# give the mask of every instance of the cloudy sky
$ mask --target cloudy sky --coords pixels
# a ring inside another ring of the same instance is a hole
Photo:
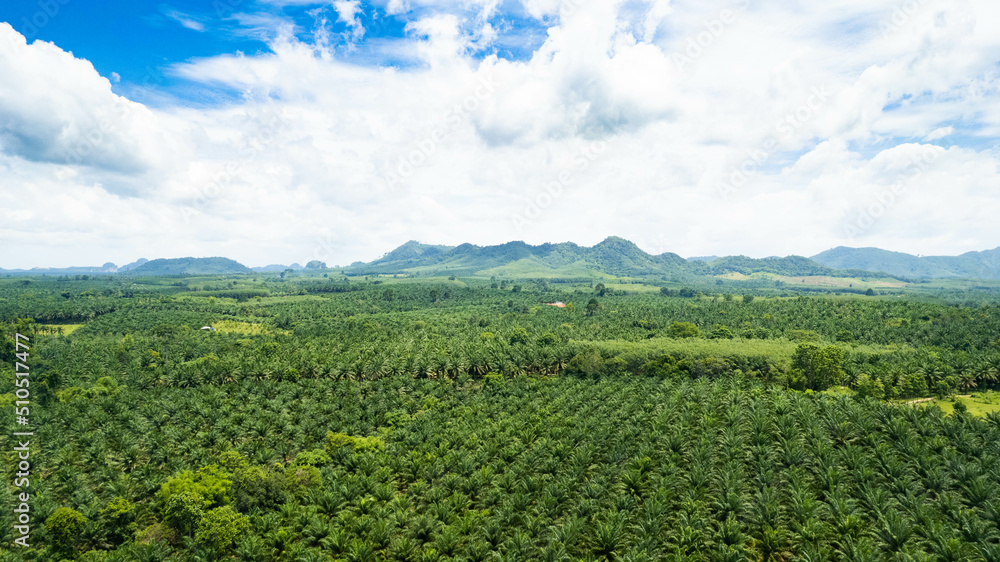
[[[610,235],[626,237],[650,253],[670,251],[685,255],[811,255],[838,245],[878,247],[921,254],[954,254],[1000,246],[1000,4],[994,0],[479,0],[252,0],[180,1],[15,0],[0,4],[0,268],[87,265],[147,258],[225,255],[252,266],[320,259],[332,265],[372,259],[410,239],[437,244],[570,241],[589,246]]]

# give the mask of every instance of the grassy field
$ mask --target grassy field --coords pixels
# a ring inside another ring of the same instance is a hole
[[[766,280],[773,281],[781,281],[789,285],[798,286],[833,288],[875,289],[882,288],[902,288],[910,285],[906,283],[895,279],[875,279],[847,278],[823,276],[786,276],[769,273],[756,273],[749,275],[736,272],[732,272],[717,277],[724,279],[735,281]]]
[[[211,323],[211,327],[215,328],[215,330],[221,333],[235,333],[247,335],[256,335],[265,333],[265,327],[261,324],[256,324],[252,323],[226,320]]]
[[[952,414],[954,411],[954,406],[957,401],[965,404],[970,414],[977,417],[983,417],[995,412],[1000,412],[1000,393],[994,392],[985,392],[983,393],[976,393],[966,396],[956,396],[952,398],[944,399],[934,399],[927,402],[923,402],[915,405],[924,407],[931,406],[937,406],[946,414]]]
[[[954,406],[957,401],[966,404],[968,413],[976,417],[983,418],[992,413],[1000,411],[1000,392],[989,391],[967,395],[960,395],[944,399],[935,398],[891,400],[890,403],[903,405],[909,404],[915,407],[926,407],[935,406],[939,408],[947,415],[952,415],[954,411]],[[823,391],[822,394],[837,395],[855,395],[854,391],[844,386],[836,386]]]
[[[660,287],[652,285],[638,283],[621,283],[607,282],[605,284],[606,288],[618,291],[618,290],[633,293],[660,293]]]
[[[539,260],[531,258],[525,258],[505,265],[483,270],[476,272],[477,276],[492,277],[490,276],[520,278],[544,278],[585,277],[590,277],[596,280],[609,279],[616,279],[611,275],[597,271],[593,265],[582,262],[578,262],[558,268],[554,268]]]
[[[781,363],[790,364],[797,345],[786,340],[759,340],[725,339],[714,340],[695,338],[678,339],[658,337],[637,341],[626,341],[614,340],[590,342],[587,344],[610,354],[617,354],[623,357],[642,357],[648,360],[662,354],[681,354],[685,356],[706,357],[755,356],[776,359]]]
[[[847,395],[853,395],[856,393],[848,387],[844,386],[834,386],[820,392],[832,396]]]
[[[901,404],[907,404],[917,407],[928,407],[935,406],[941,409],[947,415],[953,414],[955,403],[960,402],[966,405],[969,414],[981,418],[995,412],[1000,412],[1000,392],[994,391],[976,392],[966,395],[958,395],[942,399],[933,397],[922,398],[918,399],[914,398],[891,400],[890,403]]]
[[[934,279],[920,283],[917,287],[936,289],[960,290],[983,289],[1000,289],[1000,280],[984,279]]]
[[[51,330],[52,333],[67,336],[83,326],[83,324],[41,324],[42,330]]]

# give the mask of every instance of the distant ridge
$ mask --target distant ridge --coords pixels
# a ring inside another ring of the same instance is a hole
[[[136,261],[118,268],[118,271],[121,272],[130,271],[145,264],[149,262],[149,260],[145,258],[141,258]]]
[[[838,247],[813,256],[814,261],[833,268],[851,268],[870,271],[879,270],[897,276],[916,278],[963,278],[1000,279],[1000,248],[979,252],[970,252],[957,256],[935,256],[921,257],[899,252],[895,252],[874,248],[860,248]]]
[[[112,263],[108,263],[103,266],[82,266],[58,268],[37,267],[30,269],[4,269],[0,268],[0,273],[10,275],[69,275],[92,274],[109,274],[116,273],[119,269]]]
[[[656,277],[683,280],[698,276],[747,275],[762,273],[792,277],[821,276],[845,278],[872,277],[892,277],[905,280],[935,278],[1000,279],[1000,248],[954,256],[935,256],[925,257],[873,248],[836,247],[809,258],[798,256],[754,258],[743,256],[712,256],[684,258],[674,253],[648,254],[630,241],[613,236],[589,248],[570,242],[531,245],[519,240],[486,247],[467,243],[457,246],[433,245],[410,241],[368,263],[356,262],[343,269],[346,273],[357,275],[379,274],[466,275],[531,278],[599,278],[603,276]],[[140,260],[120,267],[109,261],[101,266],[56,268],[0,269],[0,275],[173,275],[215,275],[265,273],[304,270],[297,262],[287,266],[278,264],[249,268],[231,259],[222,257],[189,258]]]
[[[251,269],[233,260],[221,257],[203,258],[190,258],[164,259],[158,259],[147,262],[135,268],[132,273],[136,275],[208,275],[253,273]]]
[[[301,265],[294,263],[290,265],[273,264],[265,266],[251,267],[252,271],[257,272],[282,272],[290,269],[294,271],[298,271],[304,269]]]
[[[372,262],[354,264],[347,270],[358,274],[426,273],[501,276],[541,277],[554,276],[593,276],[597,274],[639,277],[647,276],[710,275],[768,273],[791,276],[817,276],[844,277],[871,276],[871,272],[858,270],[841,271],[800,256],[758,259],[741,256],[715,258],[710,261],[688,260],[674,253],[650,255],[628,240],[612,236],[592,247],[585,247],[569,242],[552,244],[530,245],[522,241],[483,247],[465,243],[456,247],[428,245],[410,241]]]

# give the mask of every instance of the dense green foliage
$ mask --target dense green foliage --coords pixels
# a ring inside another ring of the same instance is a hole
[[[956,307],[904,299],[824,298],[708,298],[691,289],[680,299],[657,293],[627,294],[614,290],[599,298],[587,287],[562,292],[549,284],[501,287],[456,281],[434,284],[363,282],[318,278],[291,282],[272,278],[255,282],[249,279],[131,284],[117,281],[1,281],[0,290],[17,296],[0,302],[0,312],[8,321],[30,316],[38,323],[87,323],[69,338],[55,338],[41,348],[41,359],[52,367],[44,373],[66,392],[102,391],[96,380],[105,376],[130,387],[219,385],[237,380],[364,379],[403,374],[418,377],[480,377],[491,371],[508,375],[559,373],[575,355],[598,343],[604,360],[618,355],[631,372],[665,352],[690,364],[697,375],[707,361],[715,374],[739,368],[763,379],[797,388],[791,359],[797,344],[813,342],[842,349],[843,382],[852,385],[862,373],[881,380],[887,398],[905,397],[995,386],[1000,362],[1000,310],[990,304]],[[233,329],[206,332],[199,328],[212,324],[229,323]],[[579,305],[562,309],[543,305],[556,299]],[[715,342],[676,346],[677,338]],[[820,391],[827,383],[806,385]]]
[[[0,279],[0,317],[5,333],[0,349],[0,405],[14,406],[12,331],[32,334],[33,514],[33,549],[11,551],[12,525],[4,523],[0,560],[487,560],[658,560],[995,560],[1000,552],[1000,416],[978,419],[956,406],[954,414],[877,401],[998,387],[1000,310],[986,298],[952,305],[911,298],[804,296],[782,298],[739,291],[728,296],[708,285],[639,293],[580,283],[459,279],[420,283],[394,279],[308,276]],[[4,438],[5,478],[13,482],[13,446]],[[820,392],[836,384],[855,389],[854,397]],[[14,488],[3,487],[4,514],[12,513]],[[10,415],[1,418],[7,437],[16,430]],[[58,328],[69,323],[84,325],[65,336]]]
[[[67,502],[95,515],[79,536],[81,548],[112,548],[109,560],[215,559],[228,553],[242,560],[352,559],[362,555],[394,559],[485,559],[492,551],[528,559],[556,556],[589,559],[619,557],[722,559],[865,556],[869,559],[905,559],[923,553],[969,560],[995,551],[1000,505],[997,501],[998,425],[960,416],[849,399],[797,394],[739,379],[713,383],[639,377],[595,381],[567,378],[508,380],[498,386],[392,379],[370,382],[247,383],[229,391],[209,388],[133,392],[76,409],[55,404],[47,417],[46,441],[62,436],[63,446],[47,451],[40,462],[61,467],[37,502],[40,513]],[[165,514],[157,509],[157,487],[192,465],[210,466],[231,448],[241,451],[245,468],[210,469],[272,474],[276,462],[291,476],[275,485],[282,500],[206,508],[195,491],[176,491]],[[354,434],[370,433],[385,439],[385,448],[333,447],[322,467],[296,463],[297,457],[322,444],[330,427]],[[141,540],[123,540],[135,525],[120,513],[123,502],[135,502]]]

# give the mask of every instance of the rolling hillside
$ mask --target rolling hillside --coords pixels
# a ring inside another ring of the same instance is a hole
[[[790,276],[871,277],[871,272],[860,270],[838,270],[799,256],[757,259],[741,256],[733,256],[705,261],[690,261],[674,253],[648,254],[630,241],[617,237],[610,237],[591,248],[571,243],[544,244],[535,246],[519,241],[484,247],[468,244],[455,247],[425,245],[412,240],[371,263],[353,265],[348,270],[355,274],[378,274],[415,273],[429,275],[471,275],[517,277],[595,277],[610,276],[633,277],[719,276],[734,273],[767,273]]]
[[[755,258],[740,256],[684,258],[674,253],[650,254],[624,238],[610,237],[590,248],[570,242],[531,245],[519,240],[489,247],[466,243],[458,246],[432,245],[410,241],[369,263],[357,262],[343,270],[352,275],[395,274],[491,276],[514,278],[571,278],[648,277],[687,280],[693,277],[767,274],[789,277],[869,278],[928,279],[1000,279],[1000,248],[954,256],[920,256],[874,248],[837,247],[809,258],[798,256]],[[272,265],[249,268],[227,257],[141,260],[119,267],[110,262],[98,267],[45,268],[0,270],[0,275],[76,275],[83,274],[180,275],[240,274],[303,269],[301,265]]]
[[[233,260],[221,257],[203,258],[192,258],[165,259],[158,259],[150,261],[132,270],[131,274],[140,276],[147,275],[206,275],[229,274],[241,274],[252,273],[251,269]]]
[[[869,271],[884,271],[892,275],[915,278],[963,278],[1000,279],[1000,248],[981,252],[970,252],[957,256],[919,256],[898,252],[893,252],[876,248],[858,248],[838,247],[813,256],[812,260],[828,267],[842,269],[852,268]]]

